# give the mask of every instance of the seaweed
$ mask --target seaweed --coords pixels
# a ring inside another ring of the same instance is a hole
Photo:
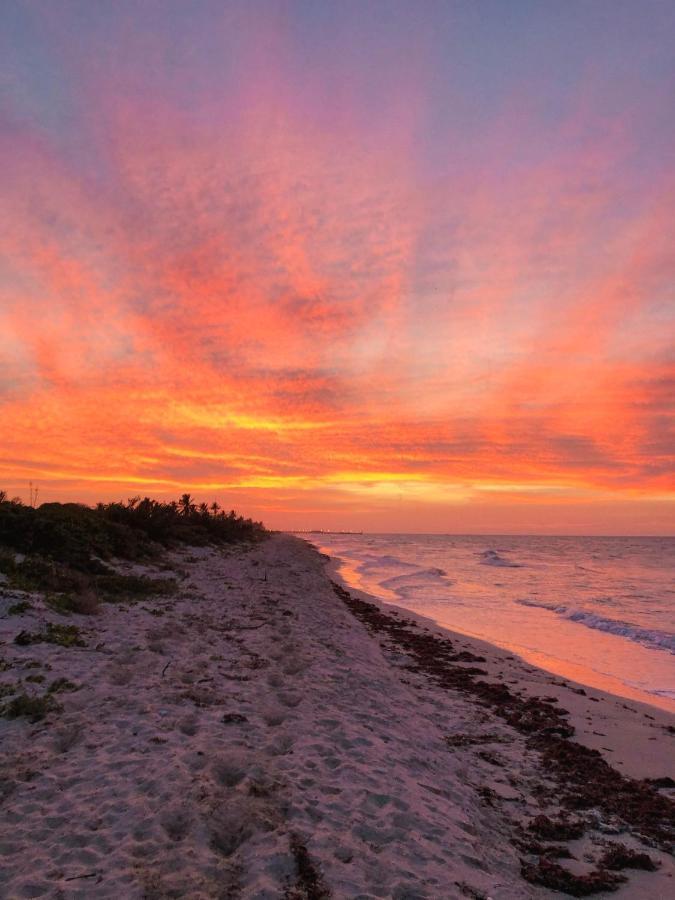
[[[624,876],[610,872],[601,868],[584,875],[576,875],[553,860],[543,856],[534,864],[522,863],[521,872],[524,879],[530,883],[537,884],[555,891],[560,891],[575,897],[583,897],[606,891],[611,892],[617,890],[619,886],[627,880]]]
[[[331,896],[331,892],[325,883],[322,875],[310,856],[305,843],[296,833],[290,835],[290,848],[295,862],[296,872],[296,884],[284,893],[284,900],[328,900]]]
[[[334,592],[371,633],[384,635],[387,641],[403,649],[412,660],[406,668],[429,677],[440,687],[469,695],[526,737],[527,747],[539,754],[544,772],[538,793],[570,812],[590,810],[623,822],[639,836],[667,850],[675,832],[675,804],[667,797],[659,793],[655,784],[628,778],[612,767],[598,752],[572,740],[574,729],[568,720],[569,713],[557,704],[557,698],[521,697],[503,683],[478,678],[472,668],[454,664],[457,656],[449,639],[409,627],[410,623],[385,613],[376,605],[354,597],[340,585],[333,583]],[[587,875],[576,876],[552,860],[550,848],[543,847],[538,863],[523,863],[522,872],[526,880],[577,896],[584,896],[604,890],[615,890],[625,879],[610,867],[648,866],[643,854],[615,850],[604,857],[599,868]],[[530,833],[542,839],[567,840],[581,837],[590,826],[582,820],[563,816],[555,821],[541,814],[530,823]],[[466,735],[446,736],[446,743],[453,748],[482,743],[482,739]],[[478,790],[484,803],[493,806],[496,798],[488,788]],[[513,843],[523,845],[522,838],[515,837]]]
[[[635,851],[620,843],[610,843],[600,861],[601,866],[607,869],[615,871],[626,869],[638,869],[648,871],[655,871],[658,867],[655,861],[646,853]]]

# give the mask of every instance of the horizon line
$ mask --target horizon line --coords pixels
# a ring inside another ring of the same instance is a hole
[[[374,531],[318,530],[275,528],[268,528],[267,531],[290,534],[306,534],[354,536],[378,536],[382,535],[468,537],[552,537],[575,538],[587,537],[606,538],[666,538],[675,539],[675,533],[669,534],[658,534],[654,533],[644,534],[570,533],[546,532],[440,532],[414,531]]]

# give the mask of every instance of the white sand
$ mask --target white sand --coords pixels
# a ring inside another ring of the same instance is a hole
[[[524,898],[554,895],[521,879],[519,853],[508,840],[515,820],[539,812],[528,788],[536,765],[521,736],[469,699],[443,691],[402,667],[409,661],[402,652],[384,650],[335,596],[318,553],[298,539],[278,535],[244,553],[194,549],[172,555],[173,562],[187,573],[177,595],[128,606],[105,605],[100,616],[63,618],[39,604],[27,613],[0,618],[1,658],[11,666],[0,673],[0,683],[9,684],[41,672],[50,681],[63,675],[82,687],[57,696],[65,708],[37,724],[1,718],[0,897],[101,898],[309,898],[301,886],[291,842],[299,839],[334,897],[450,898],[461,897]],[[19,630],[35,631],[46,621],[77,623],[87,638],[87,650],[43,644],[19,647],[12,642]],[[615,897],[667,897],[672,870],[664,860],[659,874],[638,873]],[[479,758],[475,746],[451,750],[443,738],[456,733],[494,735],[491,750],[504,766]],[[654,736],[639,711],[633,731],[645,741]],[[512,675],[523,678],[522,662],[499,661],[497,653],[492,664],[513,666]],[[623,722],[605,711],[605,724],[620,736]],[[478,791],[487,787],[496,794],[488,804]],[[43,685],[25,684],[40,694]]]

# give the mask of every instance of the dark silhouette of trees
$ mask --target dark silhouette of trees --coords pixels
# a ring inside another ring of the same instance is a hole
[[[195,512],[195,505],[189,493],[184,493],[178,502],[181,513],[184,517],[189,517]]]
[[[137,559],[156,555],[161,547],[182,544],[200,545],[260,540],[266,533],[263,524],[238,515],[233,511],[226,514],[217,503],[197,505],[190,494],[184,494],[179,501],[162,502],[146,497],[132,497],[127,502],[99,503],[93,508],[80,504],[43,503],[38,508],[23,504],[18,498],[8,500],[6,492],[0,491],[0,544],[23,553],[36,553],[66,562],[72,566],[89,570],[97,566],[96,560],[114,556]]]

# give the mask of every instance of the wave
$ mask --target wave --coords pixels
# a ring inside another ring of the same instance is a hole
[[[488,549],[480,554],[481,558],[479,564],[499,567],[519,568],[523,565],[509,560],[508,560],[503,557],[495,550]]]
[[[638,626],[633,623],[605,617],[587,610],[569,607],[562,605],[527,599],[521,599],[517,601],[520,605],[549,610],[568,620],[585,626],[594,629],[619,636],[653,649],[667,650],[675,655],[675,634],[669,632],[645,628]]]
[[[379,582],[382,586],[395,590],[398,585],[407,585],[411,582],[435,582],[442,579],[447,584],[446,578],[447,574],[442,568],[433,568],[423,569],[409,573],[398,575],[394,575]]]
[[[394,568],[412,570],[419,568],[416,564],[406,562],[397,557],[389,555],[363,554],[361,555],[353,554],[349,554],[353,560],[357,561],[360,569],[389,568]]]

